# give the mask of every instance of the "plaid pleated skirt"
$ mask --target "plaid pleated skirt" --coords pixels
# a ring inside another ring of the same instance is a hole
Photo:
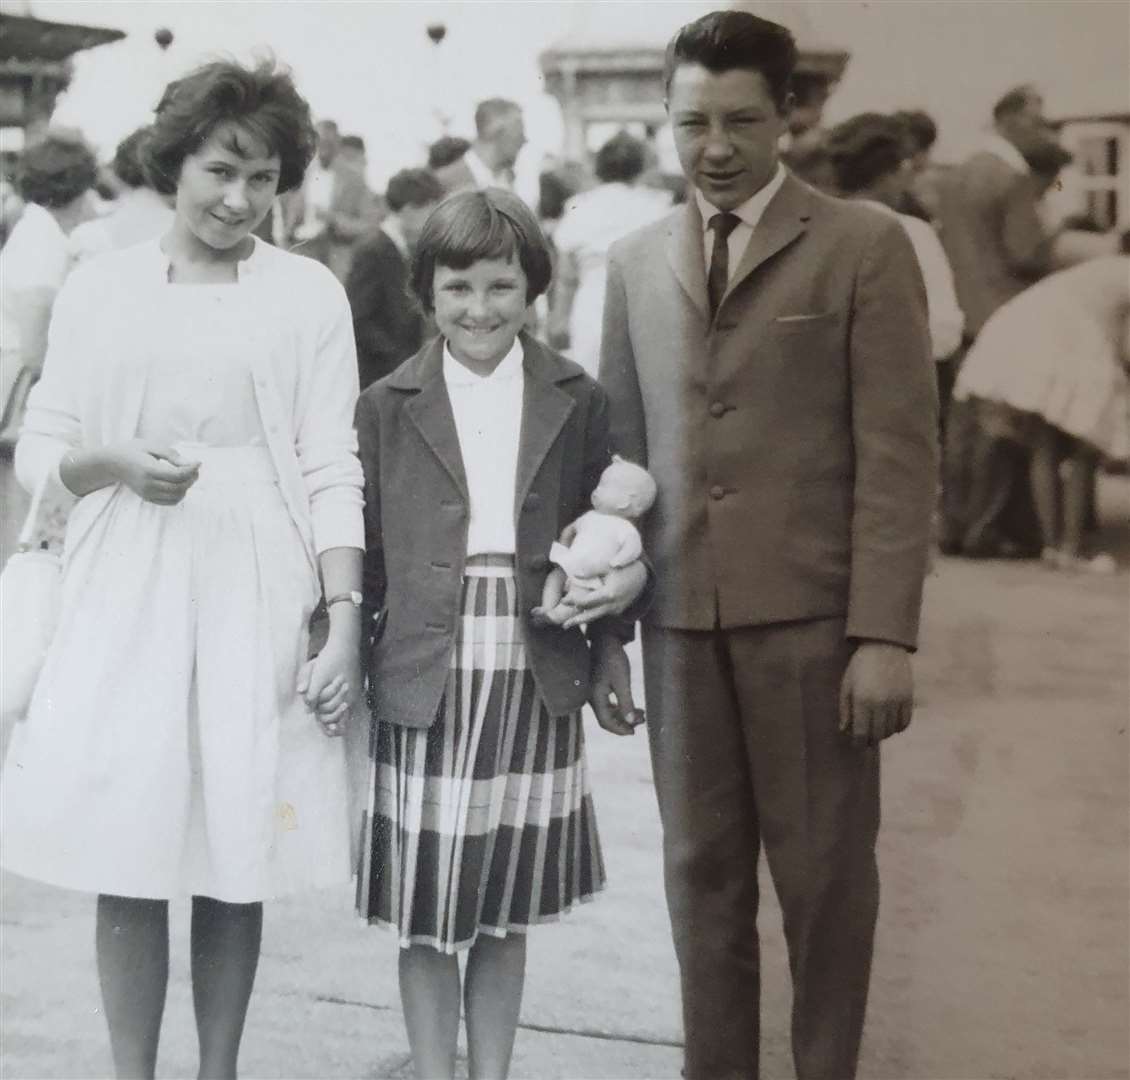
[[[397,928],[401,947],[419,943],[449,954],[471,946],[479,934],[501,937],[559,919],[576,904],[591,899],[604,885],[604,870],[586,768],[580,711],[561,717],[550,717],[528,667],[512,557],[487,555],[468,558],[462,589],[462,608],[450,670],[435,722],[429,729],[413,729],[378,721],[372,737],[369,793],[358,878],[358,911],[371,922]]]

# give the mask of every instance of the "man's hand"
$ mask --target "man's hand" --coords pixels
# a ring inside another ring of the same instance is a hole
[[[637,599],[647,584],[648,572],[643,562],[638,560],[625,567],[611,569],[604,577],[602,584],[596,589],[566,593],[564,600],[577,610],[564,624],[565,629],[590,623],[608,615],[619,615]]]
[[[630,666],[622,642],[610,634],[596,635],[591,647],[591,674],[589,699],[601,727],[616,735],[632,735],[637,725],[645,721],[644,711],[635,709],[632,697]]]
[[[840,694],[840,729],[859,748],[878,745],[880,741],[907,728],[911,720],[913,708],[913,679],[910,658],[906,649],[898,645],[880,642],[864,642],[859,644],[845,671]]]

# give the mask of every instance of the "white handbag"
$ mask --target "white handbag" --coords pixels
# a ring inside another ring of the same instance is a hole
[[[61,558],[57,553],[35,546],[34,541],[40,509],[47,485],[45,481],[39,485],[33,496],[27,517],[19,535],[17,550],[7,560],[0,575],[0,712],[5,720],[21,716],[26,712],[56,626],[61,599]]]

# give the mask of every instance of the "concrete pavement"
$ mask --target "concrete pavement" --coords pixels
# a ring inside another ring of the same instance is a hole
[[[913,727],[884,750],[884,821],[880,849],[883,900],[861,1076],[867,1080],[971,1080],[984,1078],[1112,1080],[1129,1076],[1127,957],[1130,953],[1127,716],[1128,578],[1066,577],[1034,565],[942,560],[929,581],[922,651],[916,661],[920,703]],[[658,826],[643,735],[616,740],[589,725],[589,758],[610,883],[607,892],[564,922],[532,933],[527,987],[513,1070],[515,1078],[677,1078],[680,1031],[675,968],[662,900]],[[244,1078],[410,1076],[396,986],[396,948],[389,934],[358,923],[344,890],[276,903],[268,907],[263,957],[241,1058]],[[93,964],[93,907],[91,899],[4,877],[0,1070],[4,1078],[108,1076],[110,1065]],[[763,1077],[788,1080],[788,981],[778,912],[768,879],[763,890]],[[173,970],[159,1069],[161,1077],[193,1076],[196,1064],[187,955],[187,905],[173,905]],[[1130,481],[1106,477],[1101,490],[1103,519],[1117,523],[1102,539],[1130,566]]]

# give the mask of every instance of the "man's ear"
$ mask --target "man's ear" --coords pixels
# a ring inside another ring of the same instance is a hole
[[[780,109],[778,110],[781,117],[787,119],[796,105],[796,94],[790,90],[786,95],[785,99]]]

